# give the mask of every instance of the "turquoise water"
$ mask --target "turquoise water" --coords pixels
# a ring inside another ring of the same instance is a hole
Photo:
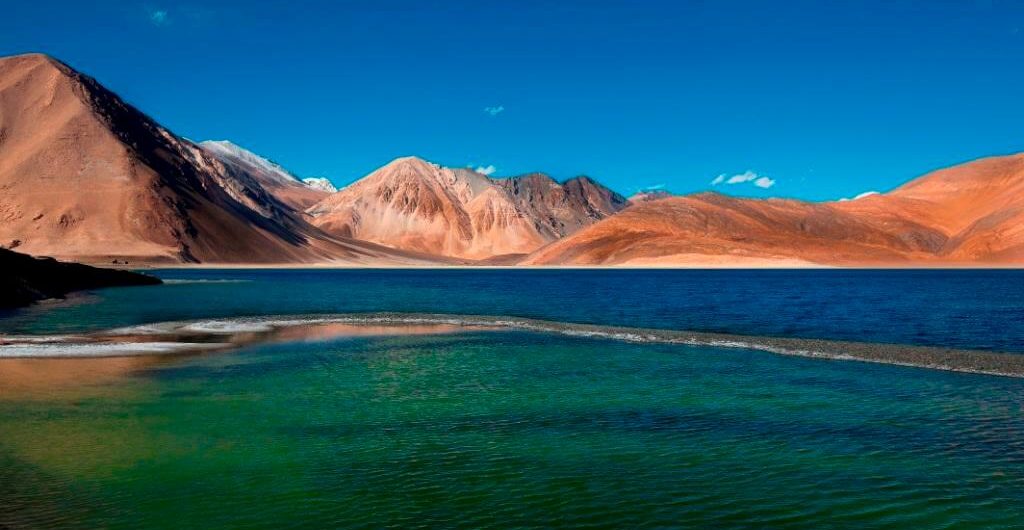
[[[248,346],[226,353],[145,360],[111,376],[0,394],[0,526],[27,527],[444,527],[945,528],[1019,528],[1024,510],[1024,380],[890,366],[794,358],[738,349],[631,343],[519,331],[451,330],[426,335],[342,337]],[[160,287],[103,291],[82,299],[10,315],[2,322],[7,332],[58,333],[142,323],[260,314],[377,310],[506,314],[655,327],[691,321],[710,329],[757,333],[785,324],[761,322],[752,332],[743,321],[793,318],[822,298],[838,303],[840,296],[807,294],[815,289],[842,292],[855,302],[827,313],[850,315],[830,327],[825,318],[789,325],[790,335],[887,341],[916,334],[935,344],[949,335],[944,326],[926,323],[929,314],[955,322],[959,313],[983,308],[985,316],[1007,315],[998,337],[975,332],[957,340],[975,347],[1005,344],[1022,331],[1012,322],[1014,286],[990,307],[970,296],[916,308],[899,307],[913,333],[854,322],[861,303],[873,297],[848,286],[896,283],[900,277],[864,282],[847,271],[802,282],[754,273],[665,273],[655,281],[636,271],[573,282],[573,273],[533,276],[436,276],[420,271],[388,282],[374,273],[174,271],[190,280],[247,280],[230,283],[179,283]],[[771,300],[791,299],[796,307],[741,317],[718,297],[740,300],[759,285]],[[927,285],[954,281],[964,292],[989,290],[992,278],[940,274],[905,289],[904,302],[930,299]],[[873,305],[884,313],[900,305],[889,301]],[[700,317],[684,314],[690,306],[707,308]],[[524,296],[546,293],[549,305]]]

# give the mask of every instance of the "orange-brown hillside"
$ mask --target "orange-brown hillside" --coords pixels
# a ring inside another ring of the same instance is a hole
[[[0,246],[32,254],[89,262],[341,263],[374,264],[481,263],[539,265],[649,265],[732,266],[811,265],[978,266],[1024,264],[1024,155],[987,158],[933,172],[885,194],[876,194],[848,201],[817,203],[778,199],[752,200],[707,193],[675,198],[662,193],[641,193],[629,201],[589,178],[579,177],[560,183],[541,173],[497,179],[466,169],[445,168],[414,157],[399,158],[334,194],[329,180],[300,180],[270,161],[226,142],[194,143],[173,134],[86,75],[42,54],[0,58]]]
[[[506,255],[527,254],[548,243],[615,213],[626,205],[626,200],[588,178],[578,177],[561,184],[544,175],[536,174],[506,179],[493,179],[468,169],[442,167],[414,157],[397,159],[351,185],[326,198],[308,210],[315,225],[334,235],[370,241],[398,249],[469,259],[484,260]]]
[[[90,78],[49,57],[37,54],[0,58],[0,244],[24,252],[92,262],[118,259],[133,262],[302,262],[343,260],[390,259],[393,253],[377,246],[332,238],[305,222],[297,213],[266,191],[250,173],[232,170],[193,143],[176,136]]]
[[[928,174],[886,194],[872,195],[852,201],[816,203],[777,199],[761,200],[735,198],[709,193],[640,202],[618,214],[544,248],[525,259],[523,264],[572,265],[684,265],[699,266],[822,265],[855,266],[890,265],[896,266],[997,265],[1024,262],[1024,155],[983,159]]]

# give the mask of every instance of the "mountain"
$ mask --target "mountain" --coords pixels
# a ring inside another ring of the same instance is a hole
[[[531,265],[688,265],[701,266],[826,265],[849,266],[964,265],[1024,263],[1024,155],[983,159],[928,174],[886,194],[870,194],[854,200],[828,203],[814,203],[777,199],[741,199],[710,193],[638,202],[628,209],[537,251],[522,262]]]
[[[709,193],[683,196],[644,192],[627,200],[586,176],[559,182],[541,173],[495,179],[471,170],[445,168],[414,157],[399,158],[336,193],[327,179],[299,179],[275,163],[226,141],[195,143],[177,136],[93,80],[49,56],[30,54],[0,59],[0,247],[86,262],[172,263],[177,262],[258,263],[411,264],[458,263],[548,265],[786,265],[893,266],[1006,265],[1024,263],[1024,154],[981,159],[931,173],[887,193],[865,193],[852,200],[818,203],[779,199],[754,200]]]
[[[201,147],[175,135],[95,81],[52,58],[38,54],[0,58],[0,245],[35,254],[50,255],[90,262],[109,262],[113,259],[150,262],[308,262],[407,259],[382,247],[330,237],[306,222],[301,215],[266,191],[258,182],[261,177],[223,163]]]
[[[228,141],[204,141],[199,144],[205,151],[224,164],[229,173],[245,173],[255,180],[268,192],[284,204],[296,210],[304,210],[327,196],[331,192],[323,189],[323,182],[327,179],[308,179],[316,181],[316,185],[305,182],[275,163]]]
[[[587,177],[583,176],[570,179],[561,184],[545,174],[535,173],[527,175],[493,180],[510,194],[515,204],[533,220],[542,234],[550,241],[556,240],[614,214],[628,206],[626,199]]]
[[[954,264],[990,264],[994,265],[1024,262],[1024,153],[1015,155],[985,158],[933,172],[910,182],[887,194],[871,195],[858,200],[841,203],[837,207],[848,212],[871,217],[906,219],[933,227],[945,236],[945,240],[935,252],[937,260]]]
[[[758,200],[740,199],[712,193],[672,197],[637,204],[614,216],[540,250],[526,260],[526,264],[617,265],[694,265],[711,266],[734,265],[793,265],[823,263],[834,265],[879,264],[904,260],[905,255],[926,253],[917,244],[903,240],[897,235],[855,215],[846,214],[829,205],[787,200]],[[933,234],[922,226],[920,239],[928,240]]]
[[[414,157],[404,157],[393,161],[308,209],[315,225],[334,235],[370,241],[395,248],[475,260],[486,260],[501,256],[527,254],[548,243],[615,213],[626,205],[626,200],[586,177],[579,177],[560,184],[545,175],[534,174],[506,179],[493,179],[468,169],[442,167]]]
[[[163,283],[157,277],[126,271],[97,268],[73,263],[64,263],[51,259],[39,259],[23,254],[0,248],[0,267],[4,272],[0,277],[0,310],[24,306],[40,300],[51,298],[60,298],[73,291],[118,286],[156,285]]]

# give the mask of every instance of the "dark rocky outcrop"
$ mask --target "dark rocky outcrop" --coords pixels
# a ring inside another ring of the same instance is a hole
[[[25,306],[40,300],[52,298],[61,298],[71,292],[105,287],[155,285],[162,283],[160,279],[149,275],[128,271],[98,268],[75,263],[60,262],[51,258],[38,258],[4,249],[0,250],[0,310]]]

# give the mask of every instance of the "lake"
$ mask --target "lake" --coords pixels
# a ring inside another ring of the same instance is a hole
[[[355,331],[349,326],[243,342],[221,351],[123,357],[0,360],[0,428],[0,527],[255,527],[629,527],[820,528],[824,526],[884,528],[1012,527],[1024,518],[1024,380],[873,363],[795,357],[742,347],[667,343],[482,325],[422,322]],[[57,337],[121,328],[158,332],[165,323],[228,327],[243,335],[259,318],[315,319],[316,315],[470,315],[541,320],[561,324],[692,331],[749,337],[813,339],[1024,353],[1024,274],[1016,271],[882,271],[860,270],[726,271],[644,270],[179,270],[154,271],[168,282],[163,286],[109,289],[2,315],[0,333],[10,336]],[[61,343],[41,342],[40,352],[60,352]]]

